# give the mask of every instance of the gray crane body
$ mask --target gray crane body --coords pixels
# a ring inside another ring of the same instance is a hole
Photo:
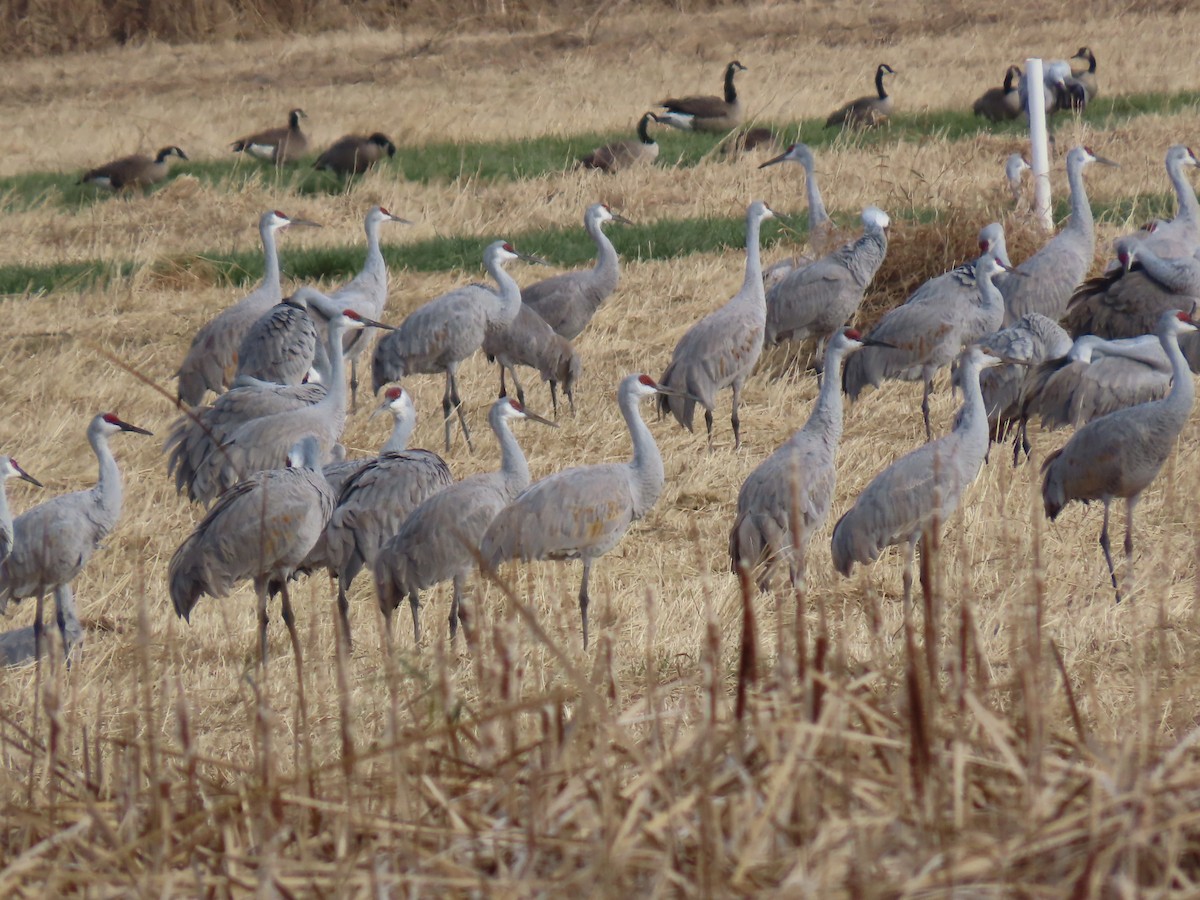
[[[1178,334],[1197,331],[1188,314],[1170,310],[1162,315],[1157,332],[1163,350],[1170,360],[1173,379],[1171,389],[1165,398],[1118,410],[1087,423],[1074,434],[1064,447],[1047,457],[1043,467],[1044,476],[1042,492],[1046,515],[1053,521],[1071,500],[1100,501],[1104,504],[1104,518],[1100,540],[1118,602],[1121,597],[1112,560],[1108,531],[1110,504],[1117,496],[1127,499],[1125,549],[1128,573],[1131,568],[1133,544],[1132,531],[1134,509],[1143,491],[1154,481],[1170,454],[1191,413],[1194,401],[1195,390],[1191,372],[1178,344]]]
[[[323,337],[324,327],[318,327],[318,318],[322,324],[342,310],[329,297],[313,287],[305,286],[298,289],[258,319],[243,338],[238,353],[237,378],[249,378],[282,384],[301,384],[316,360],[319,337]]]
[[[765,203],[755,200],[748,208],[746,222],[746,271],[741,290],[723,306],[691,326],[678,342],[660,382],[671,393],[661,392],[657,404],[661,415],[670,412],[681,425],[692,431],[696,403],[703,405],[710,452],[712,447],[712,423],[716,394],[728,387],[732,388],[732,423],[735,447],[740,446],[740,423],[738,412],[742,387],[754,368],[762,352],[767,311],[760,263],[760,231],[762,221],[775,215]]]
[[[792,145],[782,154],[761,164],[760,169],[787,162],[795,163],[802,166],[805,172],[805,186],[807,206],[807,240],[811,253],[821,256],[835,248],[837,238],[835,226],[825,207],[815,173],[815,161],[810,149],[803,142]],[[763,275],[764,286],[768,292],[793,271],[809,265],[815,260],[811,255],[796,255],[777,262],[766,268]]]
[[[380,548],[372,565],[379,602],[391,636],[393,613],[407,597],[412,611],[415,642],[420,640],[420,592],[448,579],[453,581],[453,598],[449,620],[451,641],[455,637],[467,577],[476,564],[483,536],[497,514],[530,485],[530,475],[526,459],[507,422],[515,418],[528,418],[551,425],[504,397],[493,404],[488,420],[502,451],[499,471],[477,474],[445,487],[419,504]]]
[[[1200,204],[1185,172],[1185,168],[1198,168],[1200,164],[1192,150],[1184,145],[1174,145],[1168,149],[1165,162],[1168,176],[1177,199],[1177,216],[1168,222],[1158,222],[1153,230],[1147,233],[1140,232],[1129,237],[1138,243],[1139,247],[1150,251],[1160,258],[1193,256],[1200,247]]]
[[[864,232],[861,237],[806,267],[792,272],[776,284],[766,298],[766,342],[771,345],[784,340],[801,340],[811,337],[817,338],[822,348],[837,330],[843,327],[856,312],[870,283],[886,255],[888,216],[876,207],[867,207],[862,213]]]
[[[1055,320],[1061,319],[1072,295],[1083,280],[1092,264],[1095,252],[1094,221],[1083,178],[1083,168],[1092,162],[1113,166],[1117,164],[1095,155],[1085,147],[1075,147],[1068,152],[1066,165],[1070,191],[1070,217],[1067,225],[1032,256],[1016,267],[1015,273],[998,279],[997,284],[1005,300],[1005,325],[1010,324],[1026,314],[1036,312]]]
[[[597,203],[588,207],[584,217],[585,229],[597,246],[597,259],[593,268],[564,273],[536,282],[520,290],[522,302],[534,311],[559,335],[572,342],[586,327],[603,303],[616,289],[619,279],[619,260],[615,248],[603,230],[605,224],[612,221],[624,224],[631,224],[628,219],[613,212],[607,205]]]
[[[245,334],[261,316],[282,299],[279,259],[275,232],[293,224],[302,224],[316,227],[315,223],[291,219],[279,211],[268,211],[260,218],[259,229],[264,255],[264,279],[255,290],[221,312],[198,331],[177,373],[179,401],[190,406],[200,405],[207,391],[222,394],[238,362],[238,349]]]
[[[16,477],[42,488],[43,484],[23,470],[14,458],[5,456],[0,458],[0,561],[4,560],[11,554],[14,542],[14,529],[13,518],[9,507],[5,482],[10,478]]]
[[[497,362],[501,369],[501,396],[506,394],[505,371],[511,374],[520,404],[525,405],[524,389],[518,379],[516,368],[519,364],[536,369],[543,380],[549,383],[554,414],[556,418],[558,408],[557,389],[560,383],[574,413],[574,385],[583,370],[580,355],[571,342],[558,334],[529,306],[524,303],[511,325],[503,331],[487,333],[481,347],[489,359]]]
[[[26,511],[13,522],[13,545],[10,553],[0,564],[0,614],[5,612],[9,602],[34,597],[37,603],[34,622],[36,654],[42,653],[42,606],[45,593],[54,593],[57,621],[64,648],[68,652],[83,637],[69,586],[115,527],[120,517],[123,492],[121,474],[107,441],[110,436],[122,431],[150,435],[149,431],[129,424],[110,413],[94,416],[86,434],[99,463],[98,482],[92,489],[57,496]]]
[[[260,651],[263,664],[267,662],[267,607],[271,592],[282,593],[283,617],[292,639],[299,666],[300,653],[287,584],[327,525],[336,501],[320,469],[320,442],[309,436],[289,450],[289,459],[298,465],[257,472],[227,490],[172,556],[168,576],[169,590],[176,614],[190,622],[190,616],[201,596],[226,597],[238,582],[252,578],[257,599]]]

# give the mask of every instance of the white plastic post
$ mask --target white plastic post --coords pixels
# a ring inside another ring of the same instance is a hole
[[[1033,211],[1036,218],[1048,232],[1053,230],[1053,221],[1051,211],[1051,194],[1049,174],[1049,161],[1044,92],[1043,64],[1041,58],[1030,58],[1026,60],[1025,75],[1027,89],[1027,110],[1030,130],[1031,152],[1031,166],[1034,189]]]

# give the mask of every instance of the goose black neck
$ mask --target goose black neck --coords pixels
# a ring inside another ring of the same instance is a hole
[[[650,137],[648,131],[648,126],[649,122],[652,118],[650,114],[645,114],[639,121],[637,128],[637,135],[642,144],[652,144],[655,142]]]
[[[1003,89],[1005,93],[1011,93],[1014,89],[1013,83],[1014,79],[1014,70],[1011,66],[1007,71],[1003,83]]]
[[[885,68],[881,65],[877,70],[875,79],[875,83],[879,99],[887,99],[887,94],[884,85]]]
[[[736,99],[736,91],[734,81],[737,69],[735,65],[731,63],[727,68],[725,77],[724,90],[725,101],[732,104]]]
[[[293,130],[298,130],[300,125],[300,112],[294,110],[289,115],[289,128]]]

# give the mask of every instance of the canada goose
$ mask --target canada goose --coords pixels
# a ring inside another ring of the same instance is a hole
[[[883,80],[885,74],[895,74],[895,70],[886,64],[880,64],[876,70],[875,81],[877,96],[864,96],[849,102],[829,116],[826,122],[826,127],[840,126],[861,127],[871,127],[886,122],[892,111],[893,106],[892,99],[885,91]]]
[[[994,122],[1018,118],[1022,111],[1016,80],[1021,77],[1022,71],[1019,66],[1010,65],[1006,71],[1002,88],[993,87],[984,92],[973,104],[973,113]]]
[[[328,170],[343,176],[362,174],[385,156],[394,157],[396,150],[394,143],[384,134],[377,132],[369,136],[359,135],[346,135],[336,141],[317,158],[313,168]]]
[[[659,145],[648,134],[648,126],[651,120],[657,121],[653,113],[647,112],[640,119],[637,126],[637,140],[630,139],[614,142],[597,148],[580,159],[578,166],[582,168],[593,168],[612,173],[639,163],[652,163],[659,155]]]
[[[154,158],[139,154],[126,156],[89,171],[80,178],[79,184],[87,183],[109,188],[114,191],[126,188],[143,187],[165,180],[169,170],[168,161],[170,156],[176,156],[183,160],[189,160],[186,155],[178,146],[168,146],[160,150]]]
[[[308,116],[299,108],[290,110],[287,126],[267,129],[235,140],[231,145],[234,152],[247,152],[259,158],[279,164],[297,160],[308,148],[308,137],[300,130],[300,119]]]
[[[656,121],[679,129],[718,133],[729,131],[738,126],[743,118],[743,111],[733,82],[737,71],[746,71],[747,67],[735,60],[726,67],[724,81],[724,99],[709,95],[666,99],[657,104],[667,111],[656,116]]]
[[[1092,50],[1086,46],[1081,48],[1068,61],[1071,66],[1073,80],[1084,89],[1087,102],[1093,101],[1098,95],[1098,84],[1096,70],[1096,59]]]

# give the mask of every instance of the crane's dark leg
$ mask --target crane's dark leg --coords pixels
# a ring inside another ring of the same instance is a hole
[[[82,629],[77,616],[74,603],[72,590],[69,584],[56,586],[54,593],[57,623],[63,644],[64,655],[69,658],[72,648],[82,639]]]
[[[349,605],[347,590],[353,578],[346,578],[339,572],[337,606],[344,645],[347,652],[352,649],[352,643],[348,613]]]
[[[523,406],[525,405],[525,396],[524,391],[517,374],[515,366],[509,369],[510,374],[514,383],[514,387],[517,393],[518,402]]]
[[[257,602],[257,610],[260,636],[260,657],[262,665],[265,669],[268,663],[268,648],[267,637],[268,617],[267,612],[268,600],[267,579],[255,579],[255,587]]]
[[[1134,509],[1140,498],[1140,494],[1127,498],[1126,517],[1126,529],[1124,545],[1126,560],[1125,580],[1128,587],[1132,583],[1133,573],[1133,536],[1132,538]]]
[[[579,603],[581,615],[582,631],[584,649],[587,650],[589,639],[588,616],[589,595],[588,590],[588,586],[591,567],[591,560],[585,560],[583,564],[583,572],[579,597]]]
[[[713,420],[712,410],[705,408],[705,419],[707,432],[708,450],[711,454],[713,450],[712,434]]]
[[[44,644],[44,633],[43,614],[44,600],[43,596],[40,592],[36,597],[35,606],[35,617],[33,625],[34,645],[35,659],[40,660],[45,649]]]
[[[549,381],[549,385],[552,401],[552,410],[555,421],[558,419],[558,409],[557,382],[552,379]],[[573,402],[572,404],[572,412],[573,410]]]
[[[303,652],[298,634],[296,630],[294,613],[290,602],[290,598],[285,578],[280,587],[282,610],[282,618],[288,630],[292,645],[297,667],[297,681],[303,686],[302,668],[303,664]]]
[[[412,591],[409,595],[409,602],[413,621],[414,637],[414,646],[418,644],[420,639],[420,604],[418,592]]]
[[[1116,593],[1116,602],[1120,603],[1121,597],[1112,559],[1109,532],[1109,518],[1111,499],[1106,497],[1104,501],[1104,513],[1102,530],[1100,538],[1100,542],[1110,574],[1112,585]]]
[[[452,583],[453,587],[451,607],[449,617],[449,630],[451,642],[453,642],[456,636],[459,622],[461,604],[463,576],[460,574],[455,574]]]
[[[445,389],[442,403],[444,419],[445,450],[448,452],[451,446],[451,437],[453,408],[451,399],[452,391],[453,376],[450,369],[447,368]]]
[[[500,386],[498,398],[502,398],[507,397],[506,374],[506,367],[502,364],[498,364],[500,372]]]
[[[933,385],[931,379],[926,378],[924,384],[922,403],[922,410],[924,421],[927,442],[932,440],[932,435],[930,421],[930,411],[929,400]]]
[[[564,393],[568,400],[572,417],[574,417],[576,413],[574,398],[574,389],[573,382],[569,382],[564,385]]]
[[[735,440],[734,447],[735,450],[740,447],[740,420],[739,416],[740,396],[742,385],[739,379],[732,384],[732,402],[731,423]]]
[[[351,379],[350,384],[352,397],[351,408],[353,413],[357,413],[357,392],[359,383],[357,372],[357,354],[351,355]]]
[[[450,393],[450,400],[457,412],[462,431],[469,451],[473,453],[473,445],[471,440],[469,428],[466,419],[465,414],[458,391],[455,372],[451,369],[448,374]]]
[[[903,606],[906,622],[911,614],[911,610],[913,575],[913,566],[916,541],[910,538],[906,545],[905,560],[903,571]]]

